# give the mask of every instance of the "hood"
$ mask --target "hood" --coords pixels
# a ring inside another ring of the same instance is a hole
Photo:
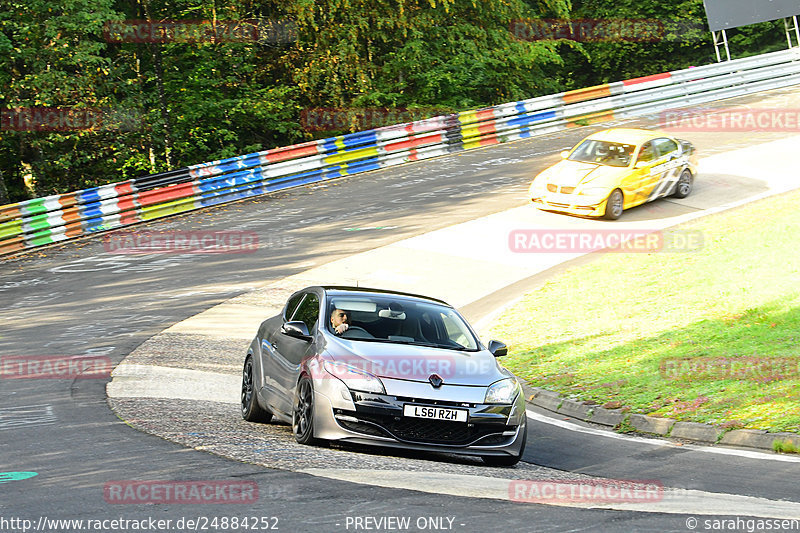
[[[601,182],[610,177],[617,178],[627,167],[615,167],[593,163],[589,163],[567,160],[563,160],[548,170],[545,176],[545,181],[559,186],[574,187],[586,183],[600,180]]]
[[[327,347],[327,355],[331,359],[370,373],[377,377],[427,383],[431,374],[437,374],[446,385],[486,386],[511,375],[497,364],[496,358],[487,350],[470,352],[392,343],[359,341],[335,338],[331,340]]]

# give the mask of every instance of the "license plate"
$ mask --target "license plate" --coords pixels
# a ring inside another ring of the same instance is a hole
[[[404,416],[409,417],[451,421],[462,422],[467,422],[468,414],[467,410],[447,408],[405,404],[404,407]]]

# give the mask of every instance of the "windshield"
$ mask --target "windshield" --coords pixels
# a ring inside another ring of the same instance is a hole
[[[343,310],[347,316],[349,327],[340,337],[347,339],[430,346],[451,349],[473,351],[478,350],[479,345],[466,323],[454,309],[443,305],[409,300],[400,297],[368,295],[348,294],[330,298],[328,309],[328,332],[335,333],[330,323],[334,316],[340,317]]]
[[[623,144],[591,139],[582,142],[570,155],[568,159],[574,161],[595,163],[617,167],[626,167],[629,165],[635,146],[630,144]]]

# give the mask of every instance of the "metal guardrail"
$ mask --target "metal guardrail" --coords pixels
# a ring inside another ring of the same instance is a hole
[[[80,191],[0,206],[0,255],[7,254],[209,206],[297,186],[485,146],[521,139],[595,122],[646,115],[669,109],[690,106],[771,89],[800,85],[800,47],[721,63],[617,82],[470,111],[319,140],[201,164]]]

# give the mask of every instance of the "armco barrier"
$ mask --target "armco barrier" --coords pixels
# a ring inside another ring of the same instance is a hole
[[[793,49],[700,67],[665,73],[408,123],[319,140],[191,166],[176,170],[71,193],[40,198],[0,207],[0,254],[6,254],[209,206],[297,186],[485,146],[521,139],[582,125],[619,118],[629,118],[680,107],[691,106],[750,93],[800,84],[800,48]]]

